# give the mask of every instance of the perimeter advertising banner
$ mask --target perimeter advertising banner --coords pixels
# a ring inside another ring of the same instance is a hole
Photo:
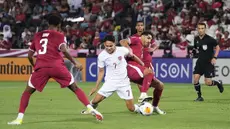
[[[32,73],[33,69],[29,62],[27,58],[0,58],[0,81],[26,81],[28,80],[31,73]],[[86,59],[84,58],[78,58],[77,60],[81,63],[83,67],[82,76],[82,81],[85,81],[86,63]]]
[[[184,58],[185,59],[176,58],[178,59],[172,58],[174,59],[164,58],[154,58],[153,61],[154,66],[155,70],[155,76],[160,80],[163,82],[176,83],[191,83],[192,81],[193,63],[192,59],[188,59]]]
[[[86,81],[89,82],[95,82],[97,79],[97,71],[98,73],[97,69],[98,71],[97,66],[97,58],[87,58],[86,61]]]

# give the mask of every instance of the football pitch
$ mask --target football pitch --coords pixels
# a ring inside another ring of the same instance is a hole
[[[80,112],[84,107],[70,90],[66,89],[60,89],[58,84],[54,82],[49,82],[47,86],[42,93],[35,92],[31,99],[30,103],[25,114],[23,124],[19,126],[10,126],[6,123],[16,118],[17,114],[20,97],[25,87],[26,82],[0,82],[0,129],[75,129],[230,129],[230,85],[225,85],[225,90],[223,94],[220,94],[217,87],[212,87],[202,86],[203,95],[205,100],[204,102],[194,102],[193,100],[197,97],[193,87],[191,84],[165,84],[165,89],[159,107],[168,113],[165,115],[160,115],[154,114],[150,116],[143,116],[139,114],[131,113],[127,110],[124,101],[118,98],[118,97],[115,93],[113,96],[101,103],[98,109],[104,116],[104,121],[100,122],[90,115],[81,115]],[[79,86],[88,94],[95,83],[79,83]],[[139,96],[139,92],[136,86],[132,85],[133,91],[136,103]],[[152,94],[150,91],[148,95]]]

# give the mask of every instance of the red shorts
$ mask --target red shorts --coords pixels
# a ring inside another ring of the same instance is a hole
[[[32,87],[41,92],[44,88],[50,78],[52,78],[58,82],[60,84],[61,88],[64,88],[74,83],[74,79],[72,75],[67,69],[65,66],[59,66],[59,67],[41,68],[34,71],[31,75],[28,82],[28,86]]]
[[[128,74],[128,76],[132,82],[140,84],[139,83],[143,84],[142,83],[144,75],[144,71],[146,68],[145,67],[138,64],[135,64],[131,63],[133,64],[128,64],[127,68]]]
[[[144,66],[142,66],[138,64],[128,64],[127,68],[128,74],[129,79],[130,77],[130,81],[140,85],[142,85],[142,84],[144,77],[144,70],[147,68]],[[153,81],[155,78],[154,73],[153,75]]]

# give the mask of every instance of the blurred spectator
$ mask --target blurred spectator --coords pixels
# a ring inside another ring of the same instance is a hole
[[[9,50],[12,46],[11,40],[12,36],[12,34],[11,29],[9,25],[4,25],[3,30],[3,39],[0,43],[0,48],[7,49]]]

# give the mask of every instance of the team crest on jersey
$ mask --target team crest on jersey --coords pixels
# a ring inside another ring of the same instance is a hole
[[[122,60],[122,56],[120,56],[119,55],[118,60]]]
[[[207,50],[207,45],[202,45],[203,50]]]

